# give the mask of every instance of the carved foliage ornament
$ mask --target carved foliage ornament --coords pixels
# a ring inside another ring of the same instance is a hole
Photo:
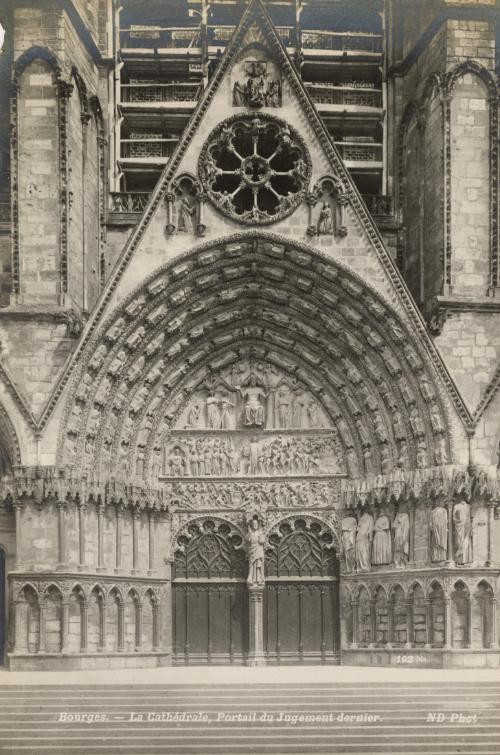
[[[284,122],[263,114],[256,116],[234,117],[223,122],[211,133],[201,153],[199,163],[199,175],[209,198],[223,212],[231,218],[250,225],[271,223],[288,216],[300,203],[308,186],[311,174],[311,162],[305,145],[298,133]]]

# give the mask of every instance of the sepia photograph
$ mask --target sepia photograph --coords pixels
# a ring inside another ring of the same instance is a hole
[[[0,755],[497,755],[500,751],[500,299],[499,199],[500,7],[498,0],[3,0],[0,9]]]

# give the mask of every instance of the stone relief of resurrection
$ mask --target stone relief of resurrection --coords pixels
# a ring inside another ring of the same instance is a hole
[[[311,174],[311,162],[306,146],[299,134],[285,122],[263,113],[235,116],[222,122],[210,134],[200,155],[198,167],[200,179],[209,199],[225,214],[233,219],[250,225],[274,222],[288,216],[301,202],[307,190]]]
[[[278,72],[274,70],[274,65],[264,60],[249,59],[239,65],[237,74],[239,78],[234,82],[232,93],[234,107],[241,107],[258,108],[265,107],[281,107],[281,82]]]
[[[335,455],[336,440],[332,435],[311,435],[298,437],[284,436],[259,437],[254,435],[248,438],[235,435],[234,437],[206,436],[197,438],[171,437],[165,450],[164,465],[164,475],[172,477],[217,477],[292,476],[334,474],[341,474]]]

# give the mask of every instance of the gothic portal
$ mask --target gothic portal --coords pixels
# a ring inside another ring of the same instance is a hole
[[[500,533],[497,486],[499,374],[496,149],[484,154],[498,136],[498,96],[490,61],[429,59],[410,34],[411,19],[390,32],[403,50],[415,49],[382,71],[383,33],[339,28],[319,32],[305,3],[301,27],[279,24],[275,2],[240,3],[237,25],[212,25],[145,28],[131,0],[123,0],[127,27],[108,40],[104,4],[73,4],[88,30],[72,51],[23,34],[24,6],[9,19],[16,43],[1,62],[12,67],[11,223],[8,234],[8,299],[0,309],[0,653],[12,669],[79,669],[198,664],[371,664],[441,666],[499,666],[497,609]],[[461,11],[448,8],[439,23],[448,36],[441,47],[451,51]],[[425,57],[429,77],[414,92],[413,55]],[[102,84],[111,65],[120,91],[111,93]],[[482,8],[478,22],[488,37],[491,18]],[[116,37],[122,49],[109,58]],[[394,137],[385,120],[399,124]],[[463,166],[465,147],[473,156]]]

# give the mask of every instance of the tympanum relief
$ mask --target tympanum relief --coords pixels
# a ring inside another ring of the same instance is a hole
[[[273,365],[246,359],[231,365],[201,382],[186,400],[163,444],[160,477],[174,505],[190,509],[203,508],[287,508],[323,506],[334,506],[340,492],[340,479],[344,474],[344,461],[337,433],[318,398],[295,378],[291,378]]]

